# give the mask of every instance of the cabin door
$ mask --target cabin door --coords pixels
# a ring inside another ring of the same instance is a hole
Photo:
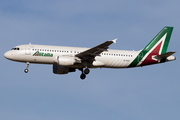
[[[26,46],[25,47],[25,55],[30,55],[31,53],[31,44],[30,44]]]

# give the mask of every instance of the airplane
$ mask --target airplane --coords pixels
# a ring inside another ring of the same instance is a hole
[[[89,68],[125,68],[140,67],[148,65],[157,64],[166,62],[176,60],[176,56],[171,55],[175,53],[174,51],[166,52],[167,50],[170,39],[173,29],[173,27],[164,27],[150,42],[144,49],[137,51],[117,50],[109,49],[109,47],[112,43],[116,43],[116,39],[109,41],[103,43],[92,48],[72,47],[59,46],[41,45],[30,44],[20,45],[13,48],[9,51],[7,51],[4,55],[5,58],[13,61],[22,62],[26,63],[26,68],[23,72],[28,73],[28,68],[30,63],[45,64],[51,64],[53,67],[53,74],[67,74],[70,72],[74,72],[78,69],[82,72],[80,77],[83,81],[90,72]]]

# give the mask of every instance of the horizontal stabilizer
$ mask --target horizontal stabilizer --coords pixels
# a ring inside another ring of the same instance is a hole
[[[158,59],[160,59],[158,60],[166,58],[170,56],[175,53],[175,51],[173,52],[169,52],[159,55],[158,55],[153,58]]]

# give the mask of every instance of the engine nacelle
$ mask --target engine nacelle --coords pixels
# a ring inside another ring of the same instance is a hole
[[[68,74],[70,72],[75,72],[76,71],[75,68],[70,68],[66,66],[63,66],[53,65],[53,73],[56,74]]]
[[[74,57],[66,56],[57,56],[54,61],[58,64],[56,65],[63,66],[69,66],[74,65],[75,62],[75,58]]]

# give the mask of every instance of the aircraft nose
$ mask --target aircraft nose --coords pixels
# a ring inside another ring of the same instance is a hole
[[[10,51],[9,51],[5,53],[4,56],[6,59],[11,59],[11,56],[13,56],[13,53],[12,55]]]

